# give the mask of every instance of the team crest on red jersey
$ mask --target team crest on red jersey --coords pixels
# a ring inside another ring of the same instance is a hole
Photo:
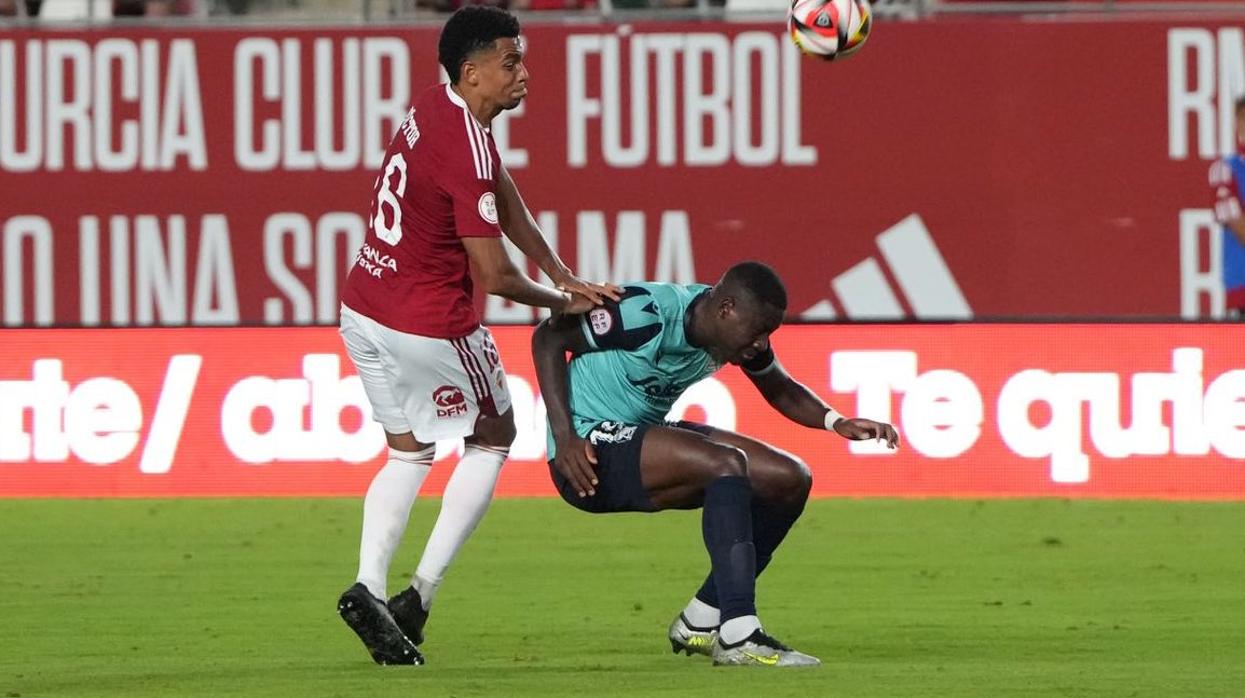
[[[478,210],[482,219],[491,224],[497,224],[499,220],[496,204],[496,199],[494,193],[490,192],[484,192],[481,196],[478,202]]]

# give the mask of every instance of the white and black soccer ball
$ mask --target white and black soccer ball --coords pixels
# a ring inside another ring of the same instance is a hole
[[[872,24],[872,12],[869,0],[793,0],[788,13],[788,30],[793,41],[804,53],[827,60],[843,58],[862,48],[870,33]]]

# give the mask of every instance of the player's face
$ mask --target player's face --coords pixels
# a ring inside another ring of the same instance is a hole
[[[511,109],[516,108],[527,93],[527,81],[529,74],[523,61],[525,53],[522,39],[502,37],[494,41],[494,49],[482,54],[475,62],[480,91],[503,109]]]
[[[718,343],[713,353],[716,360],[727,363],[740,364],[745,363],[764,351],[768,348],[770,335],[782,324],[783,312],[770,306],[756,303],[746,298],[728,298],[723,303],[719,313]]]

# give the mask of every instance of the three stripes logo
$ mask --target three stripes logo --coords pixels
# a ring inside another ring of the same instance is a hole
[[[972,310],[919,215],[911,214],[875,238],[881,254],[881,262],[875,257],[869,257],[833,278],[830,283],[837,304],[826,298],[801,313],[801,319],[816,321],[834,320],[839,316],[839,308],[849,320],[894,320],[912,318],[935,320],[964,320],[973,318]],[[883,262],[895,281],[894,287],[883,270]],[[911,312],[906,310],[897,293],[901,294]]]

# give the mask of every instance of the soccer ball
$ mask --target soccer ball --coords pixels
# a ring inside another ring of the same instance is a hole
[[[869,36],[872,24],[872,14],[869,0],[793,0],[788,15],[788,27],[792,40],[804,53],[827,60],[846,57],[861,48]]]

